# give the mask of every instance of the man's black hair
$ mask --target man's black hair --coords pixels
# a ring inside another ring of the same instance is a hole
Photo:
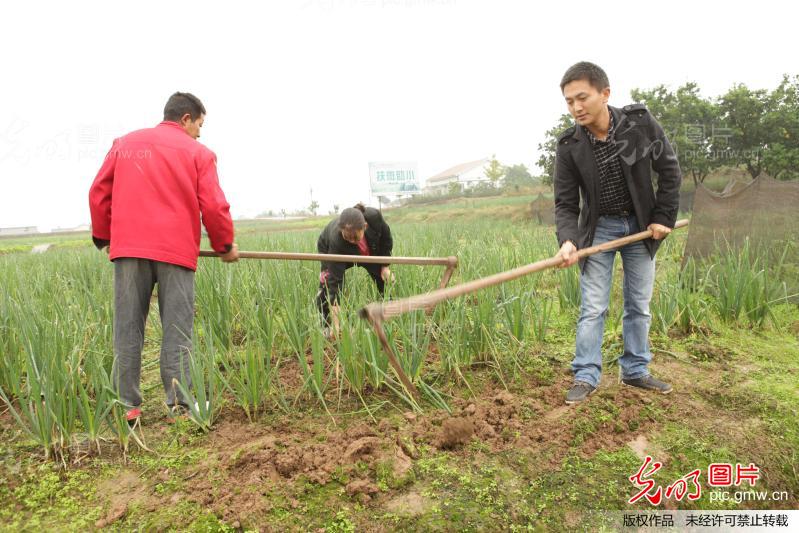
[[[339,216],[338,223],[339,228],[343,230],[360,230],[366,228],[366,222],[363,211],[356,206],[344,209]]]
[[[206,110],[199,98],[190,93],[184,92],[177,92],[171,95],[164,108],[164,121],[170,121],[179,122],[185,114],[190,114],[192,122],[195,121],[201,116],[206,114]]]
[[[583,61],[575,64],[570,67],[563,76],[560,86],[562,92],[566,84],[574,81],[585,80],[599,92],[610,86],[607,74],[602,68],[595,64],[590,62]]]

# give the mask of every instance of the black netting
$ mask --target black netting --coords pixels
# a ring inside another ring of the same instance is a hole
[[[544,196],[541,192],[538,197],[530,203],[531,217],[540,224],[547,225],[555,225],[555,211],[553,198]]]
[[[767,176],[761,176],[747,185],[738,181],[731,181],[723,193],[715,193],[700,185],[694,195],[692,217],[685,250],[685,257],[701,258],[707,257],[720,250],[739,249],[748,238],[751,249],[778,251],[788,243],[795,242],[799,220],[799,182],[794,181],[788,182],[776,180]]]

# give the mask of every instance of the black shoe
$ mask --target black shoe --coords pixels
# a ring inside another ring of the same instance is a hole
[[[596,388],[586,382],[580,381],[575,381],[574,383],[567,393],[565,403],[568,405],[576,404],[585,400],[596,391]]]
[[[672,392],[673,388],[671,385],[657,379],[650,375],[648,375],[640,378],[630,379],[622,379],[622,383],[626,385],[657,392],[663,394],[668,394]]]

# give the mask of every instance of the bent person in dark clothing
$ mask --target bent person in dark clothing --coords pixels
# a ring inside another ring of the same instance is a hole
[[[379,210],[365,207],[362,203],[354,207],[344,209],[338,217],[330,222],[318,237],[317,248],[319,253],[326,254],[373,256],[390,256],[393,248],[393,241],[390,229]],[[343,285],[346,270],[359,263],[329,262],[321,262],[320,285],[315,301],[328,327],[332,324],[334,332],[338,332],[338,303],[339,293]],[[368,271],[382,297],[384,291],[385,282],[394,278],[388,264],[359,264]]]

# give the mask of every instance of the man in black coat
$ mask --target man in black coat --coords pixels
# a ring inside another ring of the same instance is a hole
[[[661,240],[669,234],[675,223],[678,211],[681,173],[676,156],[661,127],[642,104],[633,104],[620,109],[608,105],[610,90],[607,74],[593,63],[581,62],[569,67],[561,82],[561,90],[576,124],[559,135],[557,144],[554,182],[557,235],[563,268],[577,263],[577,250],[648,229],[653,232],[653,238],[617,249],[622,258],[624,273],[624,305],[623,324],[624,352],[619,359],[624,384],[665,394],[671,392],[671,386],[651,376],[647,367],[652,357],[648,342],[650,320],[649,305],[654,284],[655,262],[654,257]],[[566,404],[580,403],[597,389],[602,369],[601,349],[612,281],[613,266],[616,250],[591,256],[581,261],[581,309],[577,327],[575,356],[572,364],[574,383],[566,397]],[[657,188],[652,184],[651,169],[657,173]]]
[[[327,225],[318,238],[317,249],[320,254],[358,255],[367,256],[390,256],[393,248],[393,241],[390,229],[379,210],[367,207],[358,203],[355,207],[344,209],[341,214]],[[320,285],[316,298],[317,305],[328,327],[332,316],[334,331],[338,331],[338,303],[339,293],[343,285],[346,270],[359,263],[321,262]],[[385,282],[393,278],[389,265],[366,263],[359,265],[366,269],[374,281],[381,296],[384,292]]]

